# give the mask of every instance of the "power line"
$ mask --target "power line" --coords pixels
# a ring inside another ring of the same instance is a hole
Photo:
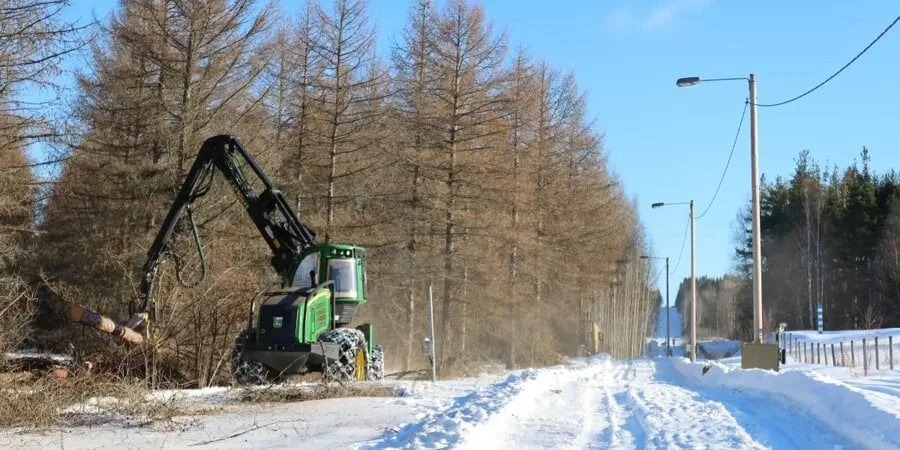
[[[682,258],[683,252],[685,245],[687,237],[690,224],[690,217],[686,223],[683,240],[681,245],[681,249],[674,268],[669,272],[670,275],[677,271],[679,265]]]
[[[719,181],[718,185],[712,198],[706,208],[695,218],[699,220],[708,212],[715,201],[722,185],[730,165],[738,141],[749,102],[750,101],[745,101],[745,102],[741,117],[729,156]]]
[[[836,72],[826,79],[812,88],[806,91],[801,94],[787,100],[781,102],[769,104],[761,104],[757,103],[756,106],[763,107],[775,107],[787,104],[797,100],[815,91],[830,81],[851,65],[867,51],[891,29],[895,25],[900,21],[900,16],[899,16],[871,42],[861,51],[846,64]]]

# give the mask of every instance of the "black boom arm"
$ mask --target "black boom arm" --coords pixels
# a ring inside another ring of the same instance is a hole
[[[235,193],[273,253],[271,264],[283,278],[288,277],[292,265],[303,250],[315,244],[315,233],[299,221],[280,191],[274,188],[264,172],[235,137],[220,134],[205,141],[170,209],[147,255],[147,259],[143,269],[140,297],[140,311],[145,311],[152,292],[159,264],[169,250],[169,243],[176,225],[186,211],[189,215],[192,202],[207,193],[214,169],[218,170],[231,185]],[[258,194],[250,185],[241,168],[241,162],[246,163],[264,187]]]

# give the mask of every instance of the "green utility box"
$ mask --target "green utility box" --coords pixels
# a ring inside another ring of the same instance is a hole
[[[741,363],[742,369],[748,369],[755,368],[778,371],[781,357],[778,344],[754,343],[741,343]]]

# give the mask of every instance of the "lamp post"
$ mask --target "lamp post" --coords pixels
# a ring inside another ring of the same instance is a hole
[[[691,87],[702,82],[735,81],[739,80],[748,82],[749,88],[750,114],[750,137],[752,208],[751,216],[752,220],[752,255],[753,263],[752,280],[753,302],[753,341],[757,343],[763,343],[762,302],[762,289],[760,219],[759,181],[758,170],[757,113],[756,79],[754,73],[746,77],[703,79],[699,77],[691,77],[679,78],[676,82],[677,87]]]
[[[669,311],[670,307],[669,302],[669,257],[657,257],[644,255],[639,258],[644,259],[665,259],[666,283],[666,355],[671,357],[670,341],[671,343],[670,332],[670,324]]]
[[[657,202],[651,205],[652,208],[656,208],[673,205],[681,205],[688,204],[690,209],[689,215],[690,219],[691,249],[691,307],[690,330],[690,359],[692,362],[696,361],[697,346],[696,331],[696,302],[695,249],[694,214],[694,204],[692,199],[688,202],[670,203]]]

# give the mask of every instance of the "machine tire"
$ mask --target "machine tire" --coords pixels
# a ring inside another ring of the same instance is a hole
[[[339,344],[338,359],[327,362],[323,370],[323,377],[326,382],[330,382],[335,381],[340,382],[356,380],[357,376],[356,357],[359,350],[365,351],[366,345],[366,340],[364,335],[360,330],[348,328],[336,328],[325,333],[318,339],[321,341]]]
[[[382,345],[375,345],[368,359],[367,375],[367,379],[371,381],[375,381],[383,379],[384,375],[384,355]]]
[[[261,385],[271,383],[271,377],[270,372],[266,366],[259,362],[246,360],[243,356],[243,352],[245,345],[251,334],[251,330],[245,330],[236,338],[233,350],[231,365],[231,370],[232,376],[236,383],[242,386]]]

